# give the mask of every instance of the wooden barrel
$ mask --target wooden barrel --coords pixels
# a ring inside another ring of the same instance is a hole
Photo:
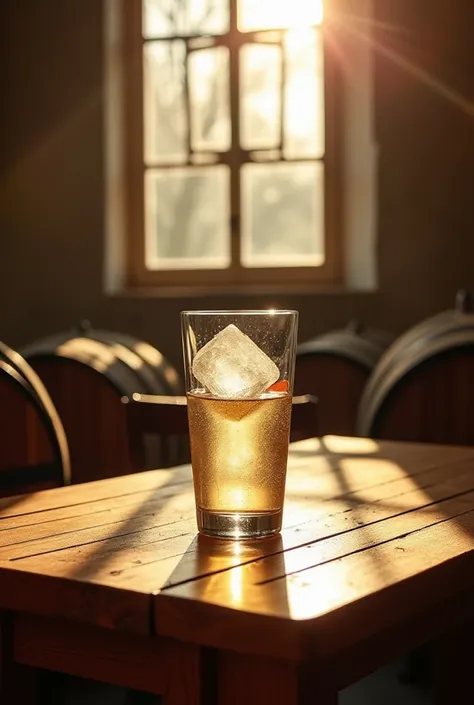
[[[42,382],[28,364],[17,352],[0,342],[0,495],[7,495],[70,483],[70,465],[68,447],[63,427],[55,408]]]
[[[181,393],[182,389],[180,377],[175,369],[156,348],[146,342],[120,332],[93,329],[89,321],[85,320],[79,324],[77,329],[79,333],[113,347],[119,357],[134,369],[147,389],[153,389],[155,394],[162,394],[173,395]]]
[[[364,327],[358,320],[352,320],[345,329],[335,330],[319,336],[298,346],[296,360],[295,395],[312,394],[318,397],[319,430],[321,435],[328,434],[354,435],[358,405],[365,385],[370,374],[383,352],[393,340],[393,336],[387,332]]]
[[[75,329],[37,341],[23,350],[25,357],[41,378],[50,393],[64,424],[71,454],[72,482],[77,483],[124,474],[130,471],[125,414],[121,402],[122,396],[130,396],[134,393],[153,394],[178,394],[181,390],[179,378],[175,370],[156,349],[137,339],[118,333],[95,329],[84,321]],[[150,466],[161,464],[157,452],[151,453],[149,459]]]
[[[405,333],[382,356],[366,386],[358,411],[357,430],[359,435],[399,440],[474,445],[474,315],[471,311],[471,298],[466,292],[458,292],[456,308],[428,318]]]

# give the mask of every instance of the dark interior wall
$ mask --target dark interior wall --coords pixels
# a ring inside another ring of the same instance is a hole
[[[0,0],[0,338],[16,346],[71,325],[86,316],[97,326],[125,331],[151,341],[179,365],[179,310],[191,307],[215,308],[277,306],[298,308],[301,314],[300,339],[343,324],[356,314],[370,323],[399,332],[421,318],[449,306],[458,286],[474,286],[474,52],[473,48],[474,4],[471,0],[376,0],[378,29],[374,38],[386,49],[376,55],[376,130],[380,151],[378,197],[378,255],[379,288],[377,292],[172,299],[105,296],[103,292],[104,196],[103,7],[99,0]],[[444,85],[426,86],[427,76],[412,75],[386,55],[388,49],[421,66]],[[457,95],[447,96],[444,83]]]

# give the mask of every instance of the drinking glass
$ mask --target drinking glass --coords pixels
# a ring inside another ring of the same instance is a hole
[[[281,528],[287,465],[297,334],[298,312],[289,310],[258,310],[254,311],[185,311],[181,314],[183,347],[192,465],[198,528],[201,533],[220,538],[248,539],[268,536],[278,533]]]

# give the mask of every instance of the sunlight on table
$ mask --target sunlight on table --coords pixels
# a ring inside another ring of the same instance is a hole
[[[380,450],[380,446],[375,440],[367,438],[360,438],[328,435],[323,437],[322,442],[326,450],[332,453],[343,454],[371,454],[376,453]]]

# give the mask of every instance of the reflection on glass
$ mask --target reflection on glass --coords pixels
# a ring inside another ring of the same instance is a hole
[[[244,164],[241,171],[242,221],[242,264],[247,267],[310,266],[319,266],[324,263],[324,167],[320,162],[308,163]]]
[[[190,269],[227,268],[230,263],[229,206],[229,169],[223,165],[214,166],[162,169],[151,169],[146,172],[145,181],[145,207],[146,229],[145,256],[147,268],[152,270],[167,269]]]
[[[280,140],[280,101],[281,79],[281,50],[279,46],[252,44],[247,44],[242,47],[240,54],[240,77],[241,146],[247,150],[277,147]]]
[[[252,31],[261,29],[301,27],[321,24],[323,17],[323,0],[239,0],[238,9],[238,25],[241,32]]]
[[[324,154],[324,84],[322,42],[320,32],[316,30],[304,29],[288,31],[285,38],[286,72],[284,115],[285,130],[283,150],[285,158],[318,158]]]
[[[229,51],[224,46],[191,52],[188,59],[189,75],[189,85],[191,105],[191,121],[192,147],[196,150],[226,151],[230,146],[231,132],[229,106]]]
[[[177,40],[168,42],[148,42],[144,48],[144,141],[145,161],[149,163],[183,163],[187,157],[186,137],[187,131],[184,90],[185,50],[184,42]]]
[[[228,31],[229,21],[229,0],[143,0],[143,33],[145,37],[167,37],[202,34],[222,34]]]

